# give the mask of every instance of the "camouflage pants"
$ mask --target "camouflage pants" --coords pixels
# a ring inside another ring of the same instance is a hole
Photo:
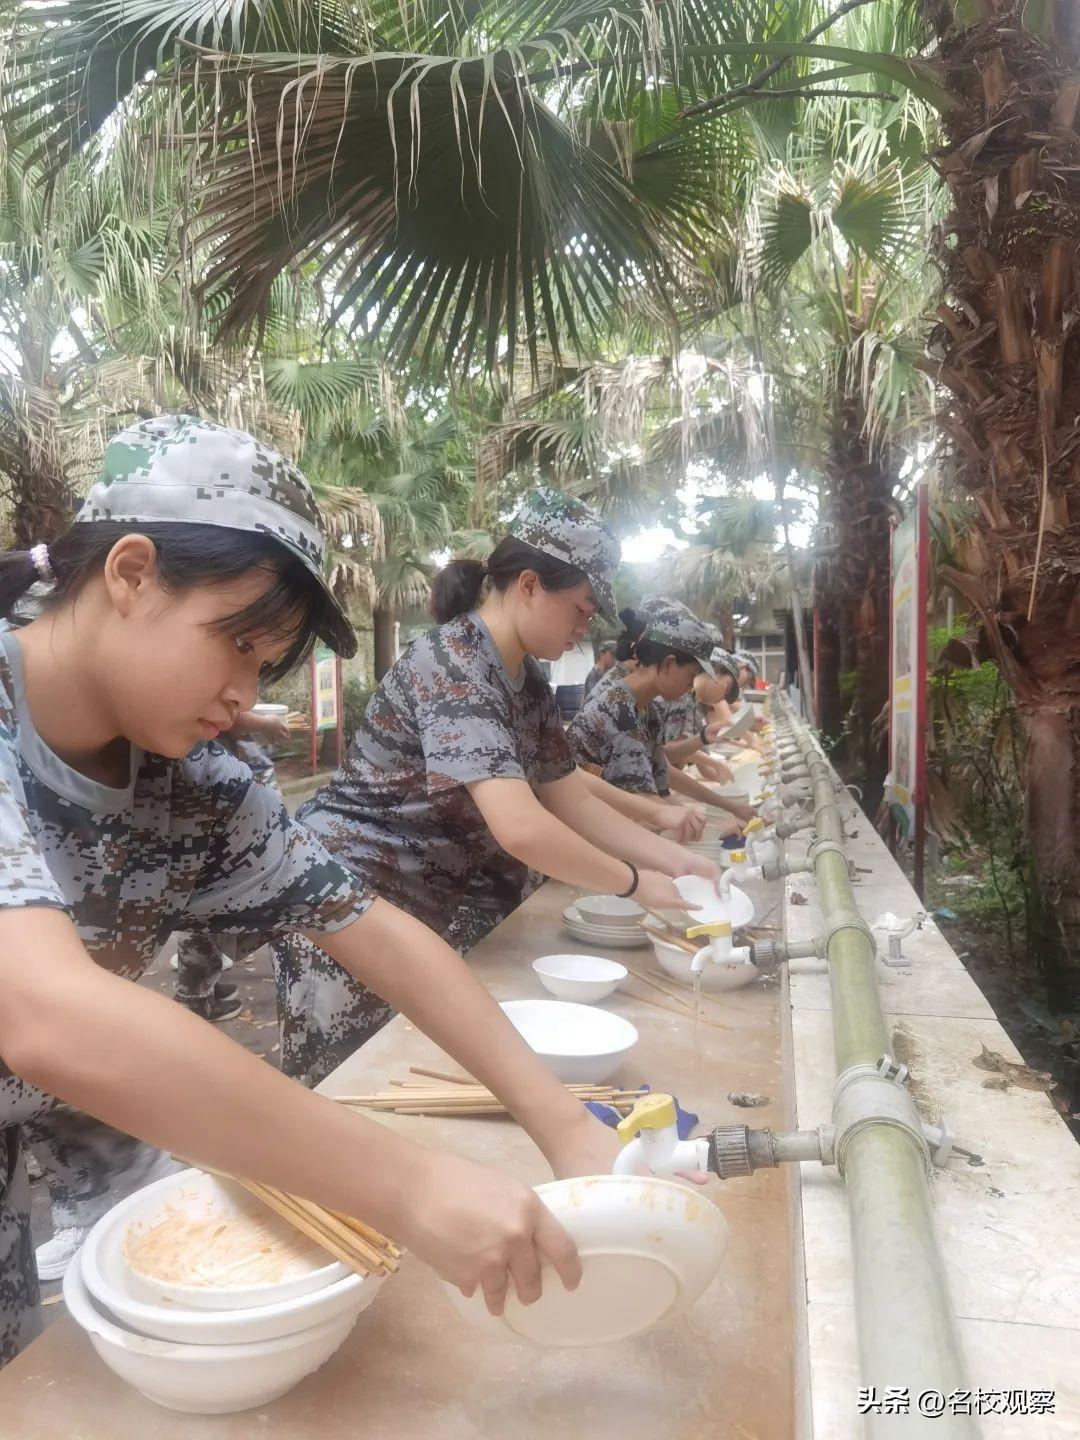
[[[314,1087],[393,1018],[394,1010],[307,938],[294,934],[280,939],[272,944],[280,1034],[281,1066],[284,1073]],[[470,902],[459,905],[442,937],[461,954],[465,954],[506,916],[500,904],[486,905]]]
[[[177,935],[178,968],[174,994],[177,1001],[186,1003],[192,1000],[209,998],[222,974],[224,955],[228,952],[234,959],[232,937],[220,937],[194,932]]]
[[[20,1143],[20,1126],[10,1125],[0,1129],[0,1368],[7,1364],[40,1333],[39,1288],[30,1227],[30,1187]]]
[[[65,1104],[58,1104],[45,1114],[24,1124],[24,1142],[40,1164],[49,1193],[54,1230],[70,1227],[90,1228],[115,1202],[111,1192],[115,1184],[132,1182],[131,1189],[158,1159],[161,1151]]]
[[[394,1009],[356,980],[314,942],[293,933],[274,942],[272,946],[280,1035],[281,1067],[284,1073],[313,1087],[394,1017]]]

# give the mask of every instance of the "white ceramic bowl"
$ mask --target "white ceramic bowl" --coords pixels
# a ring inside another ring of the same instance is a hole
[[[720,739],[734,739],[743,735],[757,717],[757,711],[744,701],[741,701],[739,709],[733,711],[732,722],[722,734]]]
[[[533,969],[544,988],[560,999],[588,1004],[597,1002],[612,994],[619,984],[628,977],[628,969],[617,962],[603,958],[577,954],[559,954],[541,957],[533,962]]]
[[[639,905],[631,899],[608,895],[591,895],[578,898],[574,903],[581,917],[587,924],[620,929],[632,928],[643,918],[645,913]]]
[[[618,1015],[586,1005],[544,1000],[503,1001],[501,1007],[522,1037],[563,1083],[603,1083],[613,1076],[623,1059],[638,1042],[638,1031],[631,1023]]]
[[[289,706],[285,704],[266,702],[258,702],[251,707],[254,713],[267,716],[274,716],[285,718],[289,713]]]
[[[456,1310],[490,1333],[547,1347],[579,1347],[623,1341],[651,1329],[664,1318],[684,1312],[703,1294],[718,1272],[727,1245],[728,1227],[723,1214],[708,1198],[683,1185],[655,1177],[598,1176],[538,1185],[537,1193],[574,1238],[583,1261],[583,1280],[576,1291],[565,1290],[554,1271],[545,1266],[542,1297],[531,1306],[522,1306],[511,1288],[502,1319],[490,1316],[479,1290],[468,1300],[450,1284],[445,1287]]]
[[[386,1277],[361,1276],[348,1271],[343,1278],[317,1291],[275,1304],[224,1311],[189,1309],[171,1302],[151,1305],[132,1291],[131,1272],[122,1257],[123,1224],[108,1223],[121,1207],[117,1206],[92,1227],[79,1257],[85,1282],[92,1296],[125,1326],[150,1337],[187,1343],[236,1344],[279,1338],[295,1331],[347,1315],[356,1316],[373,1302]]]
[[[753,982],[761,972],[750,962],[733,960],[721,962],[706,962],[701,972],[701,988],[704,992],[717,993],[739,989]],[[681,948],[664,942],[651,932],[650,938],[657,962],[666,973],[680,983],[693,988],[693,974],[691,968],[692,956]]]
[[[190,1309],[236,1310],[281,1303],[321,1289],[347,1276],[349,1268],[314,1247],[276,1283],[237,1285],[197,1285],[170,1281],[132,1268],[122,1254],[125,1235],[137,1235],[164,1219],[167,1209],[180,1210],[198,1218],[213,1217],[274,1216],[240,1186],[219,1180],[196,1169],[187,1169],[141,1189],[116,1206],[99,1222],[104,1229],[118,1232],[122,1259],[129,1272],[131,1294],[151,1304],[173,1304]]]
[[[71,1263],[65,1273],[63,1291],[69,1314],[86,1333],[100,1358],[118,1376],[156,1404],[185,1413],[224,1414],[269,1404],[325,1363],[344,1341],[357,1319],[352,1311],[283,1337],[244,1344],[217,1345],[168,1342],[134,1333],[102,1314],[92,1301],[78,1263]]]

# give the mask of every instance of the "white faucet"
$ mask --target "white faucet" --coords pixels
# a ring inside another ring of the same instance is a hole
[[[735,947],[732,942],[732,928],[730,922],[725,921],[691,927],[686,931],[688,939],[704,934],[710,937],[710,943],[699,949],[692,959],[690,967],[692,975],[703,972],[706,962],[721,963],[726,961],[751,962],[750,947]]]
[[[682,1172],[707,1172],[708,1139],[682,1141],[678,1139],[676,1106],[673,1097],[667,1094],[653,1093],[638,1101],[631,1113],[618,1123],[617,1132],[624,1145],[613,1166],[613,1174],[670,1175]]]

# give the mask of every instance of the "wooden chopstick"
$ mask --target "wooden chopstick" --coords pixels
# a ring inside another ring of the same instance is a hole
[[[415,1066],[410,1066],[410,1074],[421,1076],[462,1085],[474,1085],[478,1083],[470,1077],[463,1077]]]
[[[235,1183],[356,1273],[363,1275],[382,1275],[396,1271],[402,1253],[397,1245],[364,1223],[278,1189],[203,1165],[197,1165],[206,1173]]]
[[[665,932],[659,937],[662,941],[681,949],[690,954],[697,954],[700,947],[694,944],[676,931],[670,930]],[[650,926],[646,925],[644,921],[636,921],[637,925],[648,933],[655,933]]]

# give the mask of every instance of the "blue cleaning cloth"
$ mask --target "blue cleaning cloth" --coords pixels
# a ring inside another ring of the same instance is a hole
[[[688,1139],[699,1122],[699,1116],[682,1108],[677,1097],[673,1097],[675,1101],[677,1133],[680,1140]],[[595,1101],[586,1101],[586,1108],[606,1125],[615,1128],[623,1117],[615,1108]],[[639,1088],[648,1093],[651,1087],[644,1085]]]

